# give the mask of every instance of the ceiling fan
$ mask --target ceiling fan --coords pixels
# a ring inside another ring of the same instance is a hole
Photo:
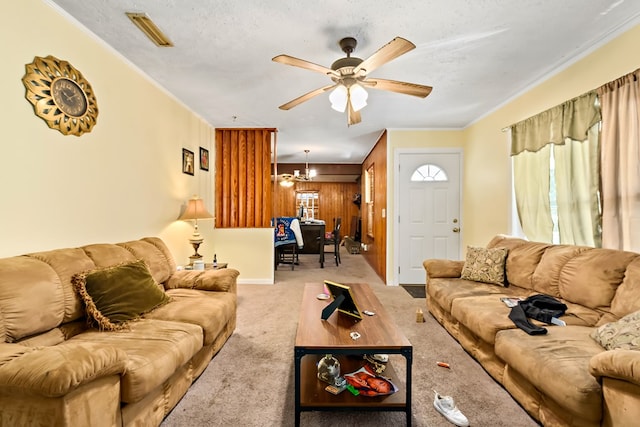
[[[346,57],[338,59],[329,68],[304,60],[287,55],[278,55],[271,60],[287,65],[294,66],[325,74],[330,77],[334,83],[309,92],[282,105],[278,108],[288,110],[320,94],[331,91],[329,98],[334,109],[341,112],[347,111],[348,125],[356,124],[361,122],[360,110],[366,105],[367,93],[364,87],[395,92],[424,98],[431,93],[433,87],[400,81],[368,77],[369,73],[390,61],[408,52],[416,47],[412,42],[400,37],[396,37],[365,60],[350,56],[358,43],[354,37],[347,37],[340,40],[339,44]]]
[[[316,175],[316,169],[309,169],[308,155],[311,150],[305,149],[304,151],[306,156],[305,167],[304,175],[300,174],[300,170],[294,170],[293,175],[286,173],[280,175],[280,185],[286,187],[290,187],[294,185],[295,181],[311,181]]]

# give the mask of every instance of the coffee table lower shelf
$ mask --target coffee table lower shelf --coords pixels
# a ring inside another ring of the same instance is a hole
[[[296,426],[300,425],[300,412],[305,411],[366,410],[377,411],[400,411],[406,413],[407,425],[411,425],[410,375],[407,376],[409,384],[398,377],[391,363],[388,364],[382,376],[389,378],[398,388],[398,392],[385,396],[355,396],[346,390],[338,395],[333,395],[325,390],[327,384],[317,379],[317,363],[326,352],[309,354],[308,351],[296,349],[296,384],[298,392],[296,398]],[[341,375],[356,371],[365,364],[361,354],[340,354],[332,353],[341,363]],[[407,366],[410,372],[411,360],[411,350],[400,353],[406,358]]]

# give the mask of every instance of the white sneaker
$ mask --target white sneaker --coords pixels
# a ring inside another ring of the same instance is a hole
[[[441,396],[438,392],[434,390],[435,396],[434,401],[434,405],[435,409],[439,412],[449,421],[457,426],[462,427],[469,427],[469,421],[455,405],[454,399],[450,396]]]

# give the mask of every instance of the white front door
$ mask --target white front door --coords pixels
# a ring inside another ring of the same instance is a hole
[[[425,284],[425,271],[422,264],[425,259],[440,258],[457,260],[460,256],[460,240],[461,224],[460,211],[461,153],[457,151],[445,152],[441,150],[430,152],[426,151],[415,153],[399,153],[398,159],[399,171],[397,176],[399,193],[397,226],[398,230],[398,284]]]

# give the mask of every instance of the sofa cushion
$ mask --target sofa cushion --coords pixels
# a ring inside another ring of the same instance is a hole
[[[530,295],[526,291],[515,287],[511,287],[504,290],[513,291],[500,294],[476,296],[454,299],[451,309],[451,313],[454,318],[477,336],[487,343],[494,344],[496,334],[502,330],[517,328],[515,324],[508,316],[511,310],[500,299],[505,296],[525,298]],[[591,323],[573,313],[569,314],[569,309],[567,313],[560,318],[568,325],[591,326]],[[555,327],[533,319],[529,319],[533,324],[544,327]],[[576,314],[583,314],[579,309]],[[574,306],[574,311],[578,308]]]
[[[618,321],[605,324],[597,328],[591,333],[591,337],[599,344],[607,350],[619,349],[634,350],[640,350],[640,310],[622,318]]]
[[[62,318],[60,323],[64,323],[80,319],[84,319],[85,313],[82,302],[75,291],[71,281],[72,276],[79,272],[97,268],[92,260],[86,255],[82,249],[76,248],[68,248],[28,254],[27,256],[43,262],[53,269],[58,277],[56,285],[63,294],[63,309]],[[59,309],[56,305],[55,310]]]
[[[500,299],[507,294],[496,294],[454,299],[452,304],[451,313],[453,317],[482,340],[490,344],[495,343],[495,335],[501,330],[517,328],[516,326],[508,317],[510,310]]]
[[[533,274],[539,263],[545,250],[552,245],[548,244],[528,241],[518,238],[501,235],[498,235],[491,240],[487,246],[488,248],[503,247],[509,249],[509,254],[507,258],[505,266],[507,278],[507,282],[511,285],[515,285],[527,289],[533,289],[532,278]]]
[[[616,291],[616,293],[611,303],[611,313],[616,316],[616,320],[636,311],[640,310],[640,256],[637,256],[628,264],[623,281]]]
[[[68,342],[92,342],[115,347],[127,354],[126,370],[121,380],[121,401],[128,403],[136,402],[147,396],[150,391],[164,383],[180,367],[186,363],[202,348],[203,336],[202,329],[196,325],[185,323],[147,319],[142,319],[131,323],[129,330],[99,332],[95,330],[90,330],[74,336]]]
[[[530,336],[520,329],[504,330],[497,333],[495,343],[495,353],[507,364],[525,378],[537,389],[571,413],[588,420],[600,421],[602,410],[602,394],[600,384],[589,372],[589,359],[604,350],[589,337],[593,328],[581,326],[549,327],[546,335]]]
[[[505,292],[505,288],[492,285],[462,279],[448,278],[430,278],[427,284],[427,297],[439,305],[448,312],[451,312],[452,303],[455,299],[465,297],[484,295],[501,294]]]
[[[59,345],[35,347],[28,347],[17,344],[0,343],[0,379],[4,392],[14,390],[24,395],[39,395],[49,397],[60,397],[76,390],[84,384],[90,383],[101,377],[112,375],[120,375],[125,372],[126,358],[125,353],[119,349],[112,346],[106,346],[81,342],[67,342]],[[21,425],[8,421],[8,425]],[[8,419],[0,417],[0,422]]]
[[[559,283],[560,274],[567,263],[574,257],[580,253],[590,249],[590,248],[582,246],[562,245],[555,245],[546,248],[536,268],[532,277],[532,287],[536,292],[560,298]]]
[[[140,260],[134,262],[76,274],[72,280],[79,295],[85,304],[88,320],[94,323],[102,330],[117,330],[125,328],[128,321],[135,319],[141,315],[169,302],[169,298],[154,280],[144,262]]]
[[[134,254],[127,250],[126,248],[113,244],[98,243],[84,246],[81,248],[86,254],[95,264],[96,268],[104,268],[119,264],[123,264],[129,262],[133,262],[137,260]]]
[[[468,246],[465,261],[461,274],[461,278],[474,281],[505,286],[505,262],[508,252],[508,248],[486,248],[474,247]]]
[[[629,252],[599,248],[593,248],[578,254],[569,260],[563,268],[559,280],[559,289],[562,299],[587,307],[604,311],[610,310],[610,305],[617,289],[624,279],[627,265],[639,255]]]
[[[176,271],[176,265],[170,252],[164,243],[161,239],[148,237],[143,239],[120,243],[117,245],[125,248],[134,255],[136,259],[144,260],[147,265],[151,274],[157,282],[161,284],[168,280],[172,273]]]
[[[4,329],[4,341],[13,342],[27,336],[47,331],[59,325],[64,317],[65,305],[65,298],[60,278],[52,267],[40,260],[25,256],[0,259],[0,310],[2,314]]]
[[[236,315],[236,294],[227,292],[212,292],[189,289],[172,289],[167,291],[172,301],[165,305],[145,315],[144,318],[179,321],[198,325],[204,330],[203,345],[207,346],[213,343],[226,326]]]

